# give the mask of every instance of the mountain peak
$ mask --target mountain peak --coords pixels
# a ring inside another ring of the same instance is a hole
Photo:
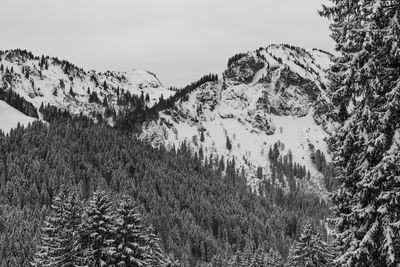
[[[26,50],[16,49],[14,50],[0,51],[0,63],[3,67],[3,71],[0,74],[0,87],[6,90],[10,88],[38,108],[43,104],[50,104],[75,114],[82,112],[87,115],[98,113],[103,113],[105,108],[102,103],[106,101],[116,108],[119,93],[128,92],[132,95],[140,96],[142,94],[149,95],[148,106],[152,106],[158,101],[162,94],[165,99],[176,93],[166,88],[165,88],[156,76],[151,72],[139,69],[133,69],[127,72],[111,71],[104,72],[86,71],[65,60],[60,60],[56,57],[42,56],[36,56]],[[90,97],[92,93],[96,93],[96,99],[99,101],[90,102]]]
[[[277,143],[282,147],[281,154],[290,153],[294,161],[304,166],[311,174],[311,181],[297,181],[297,183],[313,184],[305,187],[316,189],[318,193],[324,192],[322,182],[323,176],[315,167],[310,158],[314,150],[323,151],[329,158],[325,141],[328,135],[324,130],[326,120],[320,112],[322,106],[326,106],[325,77],[326,68],[330,65],[330,54],[315,50],[309,50],[287,45],[272,45],[265,48],[238,54],[229,59],[227,68],[220,80],[203,84],[176,103],[175,107],[161,112],[158,120],[145,125],[140,138],[149,142],[156,146],[163,145],[170,147],[177,146],[184,141],[195,151],[201,150],[204,156],[217,155],[234,160],[246,173],[250,183],[257,188],[260,167],[266,178],[272,175],[267,153]]]
[[[127,79],[132,83],[134,83],[140,85],[140,87],[144,88],[145,87],[152,87],[154,88],[159,87],[163,87],[163,85],[156,75],[146,70],[134,68],[124,73]]]

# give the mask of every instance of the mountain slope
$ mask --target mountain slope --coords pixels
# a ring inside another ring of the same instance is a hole
[[[320,150],[329,158],[325,141],[331,125],[326,116],[329,100],[325,93],[326,83],[325,70],[329,67],[332,55],[318,49],[308,50],[287,45],[271,45],[267,47],[234,56],[228,62],[228,66],[221,79],[211,79],[186,92],[181,91],[173,104],[156,110],[161,110],[156,119],[149,120],[143,125],[139,138],[148,142],[154,146],[165,145],[168,149],[186,141],[200,157],[209,157],[213,155],[213,160],[225,159],[234,160],[246,174],[254,189],[263,178],[272,179],[270,159],[270,149],[278,148],[282,163],[287,156],[310,172],[310,180],[296,179],[298,186],[308,188],[324,194],[325,190],[322,181],[322,175],[314,165],[311,159],[315,151]],[[95,119],[101,116],[113,124],[116,115],[126,108],[133,110],[142,106],[152,107],[162,98],[167,99],[174,95],[177,91],[165,88],[155,75],[143,70],[133,70],[126,72],[109,71],[104,73],[83,70],[66,61],[48,57],[37,57],[28,52],[20,50],[0,51],[0,89],[14,91],[37,108],[49,104],[76,114],[82,113]],[[284,179],[279,182],[281,186],[289,190],[289,181]],[[131,102],[130,96],[134,96],[136,100]]]
[[[18,50],[13,50],[9,51],[0,51],[0,62],[1,66],[0,75],[0,87],[6,90],[10,88],[38,108],[43,104],[45,105],[49,104],[69,111],[74,114],[78,114],[81,112],[86,115],[96,112],[101,114],[105,112],[104,101],[106,99],[108,105],[114,108],[118,109],[118,97],[126,93],[139,96],[143,93],[144,95],[148,94],[149,98],[146,103],[149,107],[155,104],[161,96],[167,98],[174,94],[175,92],[165,88],[155,75],[147,71],[135,69],[127,72],[122,72],[110,71],[103,73],[98,73],[94,71],[86,71],[73,65],[67,61],[52,57],[38,57],[29,52]],[[96,93],[96,97],[92,96]]]
[[[210,155],[233,159],[243,167],[249,178],[249,182],[256,188],[259,178],[270,178],[271,174],[268,153],[275,143],[279,143],[280,152],[283,156],[291,151],[293,161],[305,166],[311,175],[311,181],[304,182],[298,179],[298,183],[321,192],[325,191],[322,181],[322,175],[310,160],[313,151],[320,150],[329,158],[325,141],[328,135],[325,130],[329,125],[325,113],[327,106],[325,69],[329,66],[331,55],[319,50],[306,50],[285,45],[271,45],[271,46],[236,56],[229,60],[228,67],[220,81],[206,83],[176,103],[175,107],[161,112],[158,121],[153,121],[146,124],[140,137],[156,146],[165,145],[170,148],[184,141],[191,145],[194,151],[209,157]],[[263,177],[259,175],[259,167],[262,167]]]

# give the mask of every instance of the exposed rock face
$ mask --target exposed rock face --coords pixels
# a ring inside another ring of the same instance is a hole
[[[324,130],[327,120],[325,114],[328,106],[324,91],[325,69],[330,65],[330,54],[316,50],[308,50],[281,45],[273,45],[256,51],[238,55],[231,59],[222,79],[202,85],[176,104],[174,109],[164,111],[160,113],[160,122],[151,122],[144,126],[140,138],[151,142],[155,145],[164,144],[168,147],[176,146],[185,141],[196,150],[202,148],[205,156],[210,155],[232,159],[249,174],[251,184],[255,185],[256,168],[263,167],[263,172],[268,178],[269,168],[267,155],[269,148],[279,141],[285,144],[283,153],[292,150],[294,161],[306,166],[311,171],[316,187],[323,191],[319,182],[322,176],[315,168],[310,159],[310,143],[316,149],[327,152],[327,147],[324,140],[328,135]],[[227,138],[232,144],[232,148],[227,150],[226,143]],[[205,141],[199,141],[202,134]]]
[[[225,70],[225,75],[227,79],[231,79],[232,81],[236,81],[240,83],[243,83],[248,84],[253,80],[255,76],[258,71],[264,68],[265,64],[265,63],[254,57],[250,54],[249,54],[244,57],[230,65],[226,71]]]

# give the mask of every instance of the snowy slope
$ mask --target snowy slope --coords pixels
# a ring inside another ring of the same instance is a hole
[[[169,147],[176,146],[185,141],[191,145],[194,151],[203,150],[205,156],[213,155],[227,159],[234,159],[239,168],[243,167],[248,176],[250,184],[255,188],[259,180],[255,177],[258,166],[262,168],[265,179],[270,179],[270,168],[268,160],[268,150],[278,142],[283,143],[280,154],[285,154],[290,150],[293,155],[293,161],[305,166],[310,172],[312,177],[311,181],[298,181],[298,183],[324,194],[321,175],[310,160],[310,155],[317,149],[323,151],[328,160],[330,159],[325,141],[328,136],[325,130],[331,127],[326,115],[329,103],[325,90],[327,81],[325,74],[331,60],[331,54],[316,49],[308,50],[287,45],[269,45],[271,46],[242,54],[231,60],[221,79],[215,82],[207,82],[176,102],[174,108],[164,110],[159,113],[159,118],[144,124],[139,138],[151,142],[154,146],[163,145]],[[83,70],[66,61],[48,57],[37,57],[28,52],[17,50],[11,51],[0,51],[0,87],[6,90],[13,90],[37,107],[48,103],[76,114],[81,112],[86,115],[102,114],[106,111],[102,103],[106,99],[108,104],[118,112],[120,107],[117,100],[120,94],[127,92],[137,96],[149,94],[149,100],[145,104],[149,107],[153,106],[162,95],[165,100],[176,93],[164,87],[155,75],[147,71],[135,69],[125,72],[110,71],[103,73]],[[96,92],[100,101],[89,103],[89,96]],[[232,144],[232,149],[228,150],[226,144],[228,138]],[[204,142],[199,141],[202,131],[204,135]]]
[[[0,130],[1,130],[5,133],[9,133],[12,128],[16,128],[19,122],[20,126],[24,125],[25,126],[32,122],[36,120],[35,118],[29,117],[24,114],[6,103],[6,102],[0,100]]]
[[[165,99],[174,94],[174,92],[164,87],[155,75],[145,70],[134,69],[130,71],[124,72],[109,71],[104,73],[99,73],[95,71],[86,71],[73,65],[69,62],[49,57],[38,57],[33,55],[29,52],[18,50],[12,50],[10,51],[0,51],[0,63],[3,69],[0,73],[0,87],[14,91],[38,108],[43,104],[50,104],[59,108],[66,109],[75,114],[82,112],[86,115],[96,112],[100,113],[104,112],[104,107],[99,103],[89,103],[89,99],[90,93],[96,92],[101,103],[106,98],[110,106],[114,106],[117,110],[117,93],[129,92],[130,94],[139,96],[143,93],[144,95],[148,94],[150,99],[146,104],[149,107],[158,101],[162,94]]]
[[[224,73],[224,77],[217,82],[210,82],[200,87],[189,95],[187,101],[182,100],[172,109],[161,112],[159,120],[151,122],[144,126],[143,132],[140,137],[156,146],[163,145],[169,147],[176,146],[185,140],[197,151],[201,148],[206,156],[213,155],[224,156],[225,160],[234,158],[239,167],[243,167],[248,175],[250,184],[255,187],[259,180],[255,177],[257,167],[262,167],[267,180],[270,174],[268,151],[278,140],[284,144],[283,155],[290,150],[293,155],[293,161],[305,166],[311,173],[311,188],[323,193],[322,174],[317,171],[310,158],[311,153],[318,149],[324,152],[328,160],[330,159],[325,141],[328,136],[324,129],[328,123],[320,107],[326,107],[325,82],[325,70],[329,65],[331,55],[317,50],[307,50],[280,45],[273,45],[265,48],[250,52],[237,61],[232,63]],[[232,142],[232,149],[228,150],[226,144],[227,137]],[[204,135],[204,142],[200,141],[201,131]]]

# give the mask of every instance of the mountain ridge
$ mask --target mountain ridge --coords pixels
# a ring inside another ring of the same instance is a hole
[[[259,182],[265,178],[272,178],[267,153],[277,143],[284,143],[280,154],[292,153],[295,161],[305,166],[311,173],[313,186],[303,185],[301,180],[297,179],[298,185],[310,188],[316,187],[318,192],[324,192],[323,176],[316,168],[311,159],[312,154],[317,150],[322,151],[329,162],[330,158],[325,140],[329,137],[326,131],[331,125],[326,115],[329,104],[325,90],[327,81],[324,69],[320,66],[329,67],[330,55],[319,50],[308,51],[304,49],[287,45],[272,45],[268,47],[237,55],[230,59],[222,78],[217,81],[204,84],[176,103],[176,107],[160,112],[160,119],[145,124],[140,138],[156,146],[165,145],[171,149],[184,141],[191,145],[194,153],[202,154],[202,157],[218,156],[235,160],[249,176],[249,182],[255,190]],[[284,187],[288,188],[288,181],[284,181]],[[260,166],[263,172],[260,176]]]
[[[144,123],[139,138],[156,146],[163,145],[170,149],[182,142],[187,142],[195,152],[205,157],[215,156],[235,159],[248,175],[250,183],[255,190],[260,180],[271,179],[271,167],[268,163],[267,152],[277,143],[282,144],[280,151],[283,156],[291,152],[295,161],[305,166],[310,172],[314,186],[306,186],[325,193],[322,176],[310,159],[315,150],[323,151],[329,161],[328,150],[325,141],[330,124],[326,116],[329,100],[325,91],[327,80],[324,72],[329,66],[332,55],[327,52],[317,49],[308,50],[290,45],[271,45],[267,47],[239,54],[229,59],[227,68],[220,79],[200,83],[172,103],[172,107],[161,108],[156,118]],[[43,104],[49,104],[76,114],[82,113],[95,119],[99,116],[106,118],[112,126],[116,116],[106,117],[107,111],[112,110],[116,114],[123,112],[124,108],[134,109],[140,106],[149,108],[176,94],[179,90],[165,88],[155,74],[143,70],[133,69],[127,72],[108,71],[103,73],[93,71],[86,71],[66,61],[51,57],[39,57],[22,50],[0,51],[0,63],[3,67],[0,87],[6,90],[10,88],[39,109]],[[122,105],[122,96],[127,93],[135,97],[135,101],[128,100]],[[287,179],[283,179],[281,186],[289,188]],[[305,186],[301,180],[297,179],[299,186]],[[226,148],[229,141],[231,148]]]

